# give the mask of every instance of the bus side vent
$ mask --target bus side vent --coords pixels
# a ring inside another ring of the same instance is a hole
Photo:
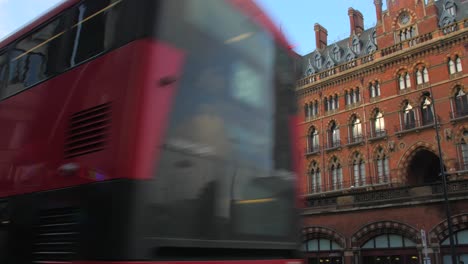
[[[33,252],[33,257],[34,263],[48,263],[52,262],[57,263],[69,263],[77,257],[79,233],[79,219],[80,211],[76,208],[59,208],[61,209],[44,210],[39,213],[39,220],[35,227],[35,236]]]
[[[109,102],[92,108],[75,113],[71,117],[69,131],[65,144],[65,158],[70,158],[84,155],[104,149],[108,135],[108,131],[111,117],[111,106]]]

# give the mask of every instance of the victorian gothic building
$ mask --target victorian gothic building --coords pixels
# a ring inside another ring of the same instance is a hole
[[[468,0],[387,0],[387,10],[382,10],[382,0],[374,0],[377,22],[375,27],[365,29],[363,14],[349,7],[350,37],[334,43],[327,43],[327,29],[315,23],[316,50],[302,57],[303,77],[297,82],[297,93],[303,118],[299,125],[302,136],[300,142],[303,154],[303,189],[306,207],[303,213],[303,248],[310,263],[417,264],[429,261],[434,264],[451,263],[449,253],[448,224],[443,195],[442,170],[448,175],[448,196],[451,213],[449,221],[453,224],[456,251],[462,261],[468,264],[468,94],[467,72],[468,68]],[[438,138],[441,146],[441,156],[438,150]]]

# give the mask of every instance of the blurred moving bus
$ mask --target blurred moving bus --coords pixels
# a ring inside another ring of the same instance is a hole
[[[255,4],[249,0],[230,1],[212,0],[67,0],[0,43],[0,263],[14,264],[33,263],[148,263],[174,261],[252,263],[297,263],[298,218],[296,212],[294,141],[295,113],[293,55],[283,37]]]

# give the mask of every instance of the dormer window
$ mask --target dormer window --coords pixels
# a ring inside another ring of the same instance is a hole
[[[315,57],[315,65],[317,68],[321,68],[322,66],[322,59],[320,55],[321,54],[316,54]]]
[[[337,61],[339,61],[341,58],[341,53],[339,47],[335,45],[335,47],[333,49],[333,58]]]
[[[446,12],[452,16],[455,16],[456,14],[456,8],[455,4],[452,1],[449,1],[447,4],[446,2],[445,9],[448,11]]]
[[[353,39],[352,46],[353,51],[357,54],[361,53],[360,52],[360,43],[358,38],[357,37],[356,35]]]

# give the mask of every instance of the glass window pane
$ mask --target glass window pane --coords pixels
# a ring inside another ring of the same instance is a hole
[[[452,262],[451,255],[444,255],[443,258],[443,264],[452,264]]]
[[[332,250],[338,250],[342,249],[337,243],[332,241]]]
[[[387,235],[383,235],[375,237],[376,244],[376,248],[387,248],[389,247],[388,243],[388,239]]]
[[[330,251],[331,249],[331,241],[327,239],[320,239],[320,251]]]
[[[404,241],[405,247],[415,247],[416,245],[413,241],[406,238],[404,238]]]
[[[318,251],[318,240],[316,239],[312,240],[309,240],[308,243],[308,251]]]
[[[374,248],[374,239],[371,239],[365,243],[365,244],[361,247],[366,249],[373,248]]]
[[[75,42],[71,56],[71,63],[72,65],[80,63],[114,46],[118,33],[118,27],[117,23],[120,14],[119,9],[121,1],[119,0],[104,0],[98,1],[90,0],[84,2],[74,10],[74,14],[77,19],[75,26],[72,29],[73,38]]]
[[[468,230],[464,230],[457,233],[458,244],[460,245],[461,244],[468,244]]]
[[[403,237],[398,235],[389,235],[390,247],[403,247]]]

